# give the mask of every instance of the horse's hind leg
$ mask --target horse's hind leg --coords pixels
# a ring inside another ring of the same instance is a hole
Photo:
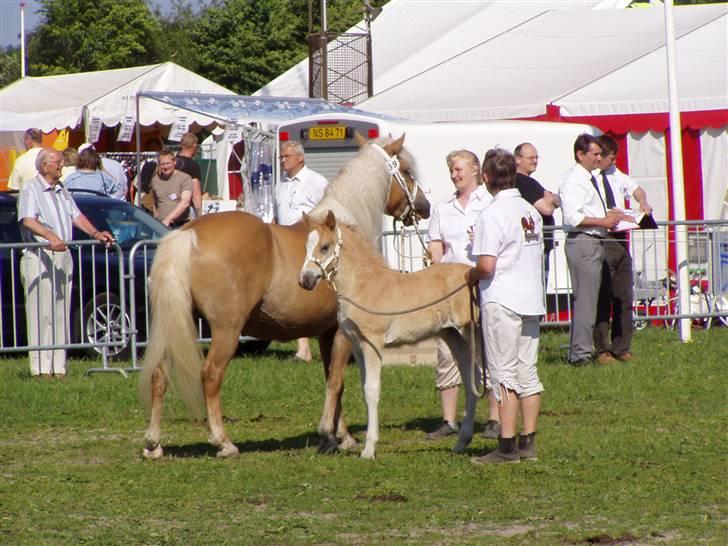
[[[234,353],[238,343],[239,331],[235,328],[215,326],[211,325],[212,333],[212,339],[205,363],[201,373],[202,384],[206,403],[209,431],[209,442],[219,448],[217,457],[235,457],[239,455],[239,451],[226,435],[223,423],[221,397],[221,389],[225,371]]]
[[[157,366],[152,375],[151,388],[151,409],[149,425],[145,435],[145,448],[143,452],[143,456],[148,459],[160,459],[163,455],[163,451],[160,443],[161,437],[161,431],[160,427],[164,395],[168,384],[167,378],[161,366]]]
[[[326,453],[341,449],[350,449],[356,446],[356,440],[349,434],[342,407],[342,401],[344,386],[344,377],[346,366],[351,355],[351,342],[337,329],[319,336],[319,342],[327,384],[326,395],[323,411],[318,430],[322,437],[319,451]]]
[[[361,454],[362,458],[371,459],[375,457],[376,446],[379,439],[379,427],[378,408],[381,390],[381,370],[382,366],[381,353],[384,345],[383,340],[376,348],[367,342],[361,343],[360,350],[361,354],[357,356],[361,372],[363,390],[367,408],[367,429],[365,446]]]
[[[440,335],[448,345],[457,363],[465,390],[465,410],[463,420],[460,429],[457,442],[451,450],[455,453],[463,453],[471,442],[474,434],[474,425],[478,399],[472,387],[471,377],[472,361],[472,354],[470,346],[469,337],[467,339],[463,337],[457,332],[453,330],[449,330],[445,333]]]

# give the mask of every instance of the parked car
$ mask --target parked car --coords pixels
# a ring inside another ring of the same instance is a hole
[[[72,343],[122,339],[122,327],[129,329],[131,323],[129,299],[122,314],[121,296],[122,292],[119,277],[119,254],[112,249],[107,253],[98,245],[93,253],[90,246],[84,246],[80,252],[73,251],[74,272],[72,286],[70,323]],[[141,209],[126,202],[86,191],[71,192],[79,208],[99,230],[107,230],[112,233],[123,251],[124,266],[128,269],[128,253],[132,246],[140,240],[158,240],[170,230]],[[23,346],[27,344],[24,294],[19,267],[21,252],[2,248],[0,252],[0,301],[2,305],[2,347]],[[146,281],[153,255],[153,248],[135,255],[133,266],[135,281],[135,298],[137,313],[137,330],[143,334],[146,330]],[[0,193],[0,243],[22,243],[17,216],[17,193]],[[109,356],[116,359],[128,359],[131,353],[128,345],[109,348]],[[89,236],[74,227],[73,240],[90,240]],[[97,357],[101,349],[97,347],[83,352]]]

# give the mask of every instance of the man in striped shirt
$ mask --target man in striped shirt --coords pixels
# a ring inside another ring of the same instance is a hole
[[[18,199],[18,215],[23,241],[31,243],[48,243],[48,247],[24,249],[21,261],[21,278],[26,290],[26,315],[29,346],[46,345],[60,345],[68,342],[71,283],[73,264],[65,242],[72,240],[72,229],[74,225],[94,239],[108,245],[114,242],[114,236],[106,231],[99,231],[80,211],[65,187],[60,183],[61,171],[64,162],[62,153],[50,148],[43,148],[36,158],[37,176],[24,183]],[[62,349],[52,350],[30,351],[30,370],[33,377],[64,377],[66,373],[66,352]]]

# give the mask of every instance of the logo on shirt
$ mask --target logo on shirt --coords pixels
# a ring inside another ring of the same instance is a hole
[[[538,240],[538,236],[535,232],[535,223],[529,212],[526,217],[522,217],[521,222],[524,232],[525,241],[529,242]]]

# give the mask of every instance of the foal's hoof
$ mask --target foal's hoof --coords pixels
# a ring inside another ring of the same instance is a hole
[[[145,448],[143,452],[143,457],[146,459],[153,460],[160,459],[163,455],[163,451],[160,444],[156,444],[158,445],[154,449]]]
[[[374,459],[375,457],[375,450],[372,446],[371,448],[367,447],[361,452],[360,458],[365,459]]]
[[[215,457],[222,458],[234,458],[239,457],[240,454],[239,451],[235,445],[231,443],[228,443],[221,447],[217,453]]]
[[[358,444],[356,440],[350,434],[346,434],[341,440],[338,444],[338,448],[341,450],[349,450],[355,448]]]
[[[336,440],[336,438],[330,435],[324,435],[322,438],[318,448],[319,453],[325,454],[329,454],[337,452],[340,448],[339,444]]]

